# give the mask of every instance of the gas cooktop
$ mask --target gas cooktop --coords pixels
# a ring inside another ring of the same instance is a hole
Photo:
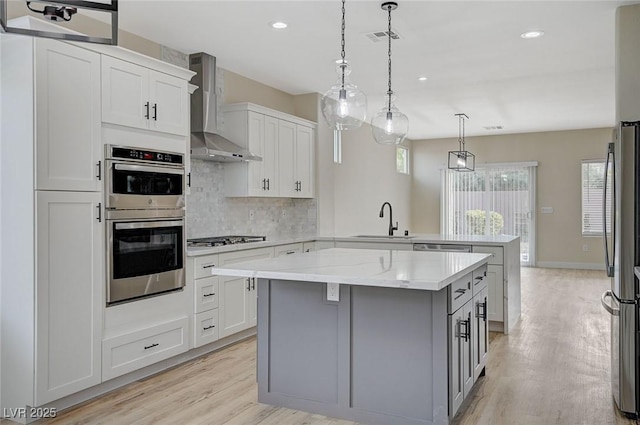
[[[266,241],[266,236],[219,236],[217,237],[200,238],[192,239],[187,239],[187,247],[212,247],[236,244],[245,243]]]

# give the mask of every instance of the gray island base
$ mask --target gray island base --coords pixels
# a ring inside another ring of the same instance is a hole
[[[233,265],[234,269],[216,269],[215,274],[244,276],[257,280],[258,294],[258,402],[370,424],[414,425],[419,424],[448,424],[465,396],[486,365],[488,338],[486,319],[486,254],[378,251],[372,250],[332,249]],[[339,301],[328,301],[327,282],[341,283],[339,285]],[[484,322],[480,316],[484,307]]]

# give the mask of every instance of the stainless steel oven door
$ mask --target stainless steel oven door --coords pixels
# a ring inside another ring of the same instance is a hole
[[[107,290],[107,305],[146,297],[180,289],[185,286],[185,275],[184,271],[185,253],[184,218],[174,219],[137,219],[107,220],[108,245]]]
[[[107,191],[106,208],[111,209],[156,209],[161,208],[172,209],[184,207],[184,168],[180,167],[149,165],[117,160],[107,160],[106,193]]]

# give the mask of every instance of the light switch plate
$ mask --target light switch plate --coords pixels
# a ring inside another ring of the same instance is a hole
[[[327,301],[339,301],[339,284],[337,283],[327,283]]]

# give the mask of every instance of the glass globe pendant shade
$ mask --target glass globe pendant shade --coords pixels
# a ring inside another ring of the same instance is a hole
[[[350,82],[348,77],[351,71],[349,66],[346,61],[340,63],[337,68],[339,75],[338,81],[321,97],[321,108],[324,117],[330,127],[337,130],[346,130],[358,128],[366,118],[367,106],[367,99],[365,94],[354,84]]]
[[[397,109],[393,103],[384,107],[374,115],[371,122],[373,138],[378,144],[395,145],[402,143],[405,139],[408,133],[409,125],[408,117]]]

